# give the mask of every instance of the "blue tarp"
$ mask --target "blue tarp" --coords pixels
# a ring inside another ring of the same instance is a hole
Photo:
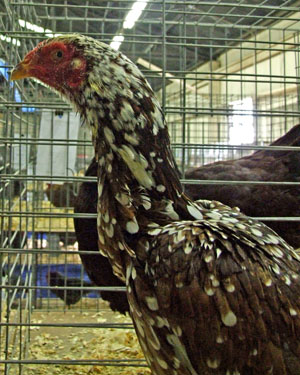
[[[36,269],[37,277],[36,286],[49,286],[46,279],[46,275],[51,271],[56,271],[60,273],[68,278],[76,278],[81,279],[82,267],[80,264],[43,264],[35,266],[38,268]],[[36,292],[37,293],[36,298],[57,298],[57,296],[48,289],[37,289]],[[85,297],[92,298],[99,298],[99,293],[92,291]],[[19,276],[22,265],[16,265],[14,273],[15,276]],[[26,266],[21,276],[24,282],[28,273],[28,269]],[[90,282],[90,280],[85,272],[83,270],[83,280]],[[29,270],[29,274],[33,271]]]

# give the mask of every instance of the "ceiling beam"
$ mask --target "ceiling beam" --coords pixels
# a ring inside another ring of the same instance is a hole
[[[151,71],[157,72],[158,75],[162,76],[163,74],[162,69],[159,67],[142,58],[138,58],[137,63],[138,64],[146,68]],[[177,79],[173,74],[166,72],[165,75],[166,79],[167,78],[178,85],[181,86],[181,80]],[[188,84],[186,84],[186,87],[188,90],[195,91],[195,87]]]

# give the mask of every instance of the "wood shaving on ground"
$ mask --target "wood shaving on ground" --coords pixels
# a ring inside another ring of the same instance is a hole
[[[38,360],[110,360],[140,360],[145,364],[144,357],[135,334],[134,329],[121,328],[55,327],[57,328],[45,327],[33,327],[31,329],[31,339],[29,343],[29,347],[27,359]],[[104,375],[150,375],[151,373],[147,367],[119,366],[83,365],[28,364],[23,367],[23,375],[95,375],[99,374]],[[40,323],[49,324],[53,322],[66,324],[71,323],[131,323],[130,317],[108,311],[98,312],[56,312],[43,313],[35,312],[32,315],[32,323]]]

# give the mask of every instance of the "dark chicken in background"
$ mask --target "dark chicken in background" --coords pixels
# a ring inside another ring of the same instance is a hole
[[[142,73],[126,56],[107,45],[88,37],[74,34],[55,37],[42,42],[17,65],[10,76],[12,80],[28,77],[34,77],[51,86],[73,104],[91,129],[97,164],[97,186],[98,190],[97,223],[99,246],[102,253],[108,257],[115,274],[125,282],[131,317],[142,349],[153,375],[221,375],[228,374],[251,375],[269,374],[278,375],[300,375],[300,259],[290,246],[267,226],[242,214],[227,206],[209,201],[195,202],[183,193],[171,149],[168,130],[158,101]]]
[[[124,286],[124,283],[117,277],[113,273],[108,258],[100,254],[98,249],[97,219],[74,218],[74,223],[76,235],[78,243],[78,249],[84,251],[99,252],[96,254],[80,254],[81,260],[86,271],[91,281],[98,286]],[[97,213],[97,182],[83,182],[80,187],[78,195],[75,201],[74,208],[75,213]],[[109,302],[109,306],[113,311],[117,311],[123,314],[129,310],[126,294],[125,292],[117,292],[101,291],[101,298]],[[93,159],[84,176],[97,176],[97,165]]]
[[[73,207],[76,197],[74,189],[75,188],[75,184],[70,182],[66,182],[63,184],[47,184],[47,187],[45,191],[49,201],[51,201],[52,204],[57,207]]]
[[[78,245],[79,251],[86,251],[97,252],[97,254],[80,254],[81,260],[86,271],[90,279],[95,285],[107,287],[116,286],[120,286],[124,287],[124,283],[113,274],[111,266],[107,258],[99,253],[98,248],[97,219],[74,218],[74,224]],[[85,182],[80,185],[78,196],[74,195],[74,188],[73,183],[55,184],[49,184],[46,193],[50,201],[57,207],[66,207],[69,198],[69,205],[74,207],[74,213],[96,213],[97,199],[97,186],[96,182]],[[101,298],[109,303],[110,308],[115,311],[125,314],[129,309],[125,289],[124,292],[117,292],[101,291]],[[65,290],[69,301],[73,298],[78,302],[83,295],[78,291]],[[97,165],[93,161],[86,172],[85,176],[97,176]],[[67,285],[80,286],[80,279],[70,279],[66,277]],[[59,298],[64,299],[64,290],[51,290],[57,294]],[[52,281],[53,287],[58,279],[61,285],[61,277],[56,278],[53,274]]]
[[[76,278],[66,277],[57,271],[51,271],[46,275],[46,279],[51,291],[58,297],[65,302],[69,309],[70,306],[75,304],[80,301],[80,299],[91,292],[91,290],[80,289],[82,287],[90,287],[94,285],[92,283]],[[69,287],[75,287],[79,289],[67,289]],[[59,289],[55,287],[62,287],[67,288],[65,289]]]
[[[231,207],[239,207],[242,212],[251,217],[300,217],[300,187],[296,185],[264,185],[260,186],[254,185],[221,185],[185,184],[185,192],[194,200],[201,199],[216,200]],[[276,150],[258,150],[250,155],[237,159],[217,162],[186,170],[185,179],[202,180],[251,181],[290,182],[300,182],[300,151]],[[266,221],[265,223],[274,230],[291,245],[295,248],[300,248],[300,222],[294,221]],[[82,189],[78,196],[70,195],[75,206],[80,206],[80,212],[85,212],[96,213],[96,198],[91,196],[97,194],[97,189],[83,185]],[[300,147],[300,125],[296,125],[285,134],[269,146],[287,146]],[[66,203],[66,184],[57,186],[55,195]],[[97,165],[93,158],[87,172],[87,176],[97,176]],[[96,223],[91,220],[85,222],[87,230]],[[52,199],[53,203],[58,207],[58,199]],[[70,183],[67,189],[74,191]],[[90,190],[88,194],[84,194],[85,189]]]
[[[201,184],[197,185],[187,184],[184,191],[195,200],[199,199],[216,200],[231,207],[239,207],[241,211],[248,216],[255,217],[300,217],[300,186],[294,185],[245,185],[207,185]],[[235,160],[221,161],[186,170],[185,179],[204,180],[250,181],[293,182],[300,182],[300,151],[294,151],[265,149],[257,151],[250,155]],[[274,230],[291,245],[296,248],[300,248],[300,221],[265,221],[267,225]],[[300,146],[300,125],[296,125],[280,138],[273,142],[270,146]]]
[[[219,201],[231,207],[238,207],[246,216],[260,217],[300,217],[300,186],[286,185],[265,185],[261,186],[249,185],[215,185],[185,184],[185,192],[194,200],[203,199]],[[250,155],[235,160],[221,161],[186,170],[185,179],[198,180],[258,181],[289,182],[300,182],[300,151],[277,150],[267,149],[257,151]],[[294,221],[269,221],[265,223],[295,248],[300,248],[300,222]],[[97,193],[96,182],[93,188],[89,182],[89,193],[83,195],[83,191],[88,189],[83,182],[74,206],[82,204],[87,209],[87,213],[97,213]],[[300,125],[296,125],[285,134],[269,146],[281,146],[300,147]],[[85,176],[97,177],[97,165],[93,158]],[[90,231],[92,225],[97,225],[91,221],[86,221],[84,226]]]
[[[219,201],[232,207],[236,206],[240,208],[242,212],[250,216],[300,216],[300,186],[274,186],[268,185],[264,186],[238,185],[192,185],[186,184],[185,191],[195,200],[200,198]],[[192,168],[186,172],[186,179],[223,180],[242,181],[246,180],[259,181],[292,181],[296,182],[300,180],[300,151],[283,151],[270,149],[257,151],[250,155],[236,160],[221,161],[196,168]],[[83,265],[90,279],[98,286],[125,286],[113,273],[108,259],[100,254],[80,254]],[[74,223],[79,250],[98,251],[98,242],[97,223],[96,219],[89,219],[75,218]],[[79,193],[75,200],[74,213],[97,213],[97,182],[85,182],[80,185]],[[269,221],[267,224],[289,243],[295,247],[300,248],[300,222],[278,222]],[[129,309],[126,294],[116,292],[101,292],[102,298],[108,301],[112,309],[123,313]],[[300,146],[300,125],[296,125],[280,138],[273,142],[270,146]],[[84,176],[97,177],[97,164],[94,158]]]

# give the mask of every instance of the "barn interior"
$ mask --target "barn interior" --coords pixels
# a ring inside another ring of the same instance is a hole
[[[82,263],[80,255],[98,254],[97,246],[87,249],[88,243],[79,246],[73,219],[83,219],[83,225],[96,221],[97,214],[92,208],[93,197],[89,196],[91,208],[82,213],[75,209],[82,183],[96,184],[96,173],[85,175],[94,155],[90,130],[70,105],[40,81],[28,78],[18,81],[10,81],[10,72],[19,61],[42,40],[58,35],[77,33],[98,39],[124,54],[137,65],[149,82],[164,111],[174,154],[184,186],[190,183],[195,191],[200,186],[231,189],[227,194],[231,197],[244,187],[257,186],[281,189],[294,196],[299,192],[300,169],[296,167],[299,150],[299,130],[300,24],[299,1],[259,0],[241,0],[235,3],[222,0],[121,0],[117,1],[77,0],[0,0],[0,283],[1,287],[0,310],[0,375],[77,374],[150,374],[135,335],[131,320],[121,305],[120,296],[125,297],[125,288],[103,267],[103,285],[94,285]],[[292,153],[293,170],[286,174],[275,167],[257,180],[251,175],[217,177],[213,172],[206,178],[193,172],[196,168],[212,163],[242,158],[257,152],[274,152],[275,158],[288,150]],[[248,198],[258,211],[246,213],[272,224],[279,221],[288,233],[287,241],[297,249],[296,231],[300,216],[297,205],[280,198],[273,206],[277,211],[270,214],[264,209],[266,196],[259,191],[257,197],[250,193]],[[291,137],[269,146],[290,131]],[[242,204],[235,195],[234,207]],[[111,301],[118,306],[112,312]]]

